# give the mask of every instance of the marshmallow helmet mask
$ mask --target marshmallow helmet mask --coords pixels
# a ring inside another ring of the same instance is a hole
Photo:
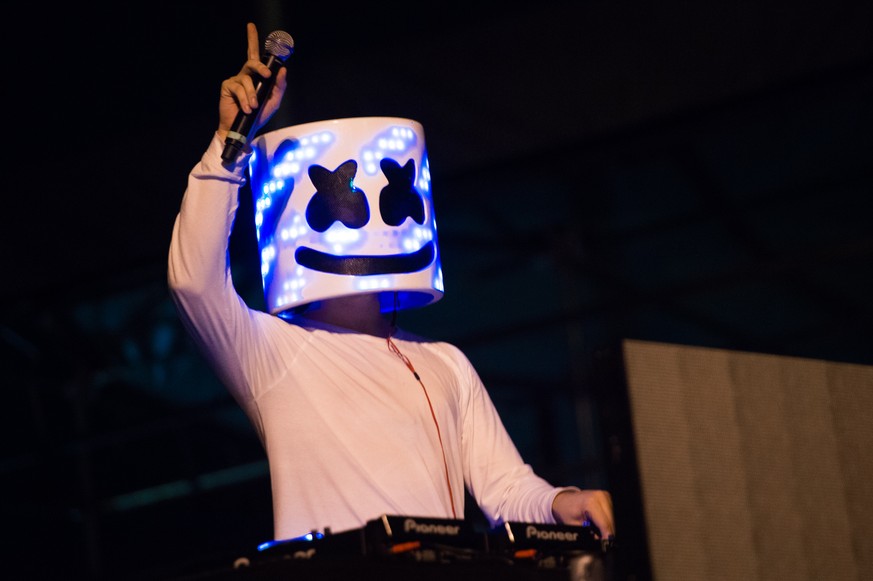
[[[326,299],[366,293],[379,293],[382,312],[425,306],[442,298],[444,291],[423,129],[417,121],[390,117],[362,117],[306,123],[262,134],[253,141],[250,170],[262,279],[268,312],[286,317],[307,305]]]

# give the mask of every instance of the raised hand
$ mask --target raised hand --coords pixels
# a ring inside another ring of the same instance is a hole
[[[252,135],[269,120],[278,109],[285,91],[287,74],[285,67],[280,68],[271,91],[264,103],[257,103],[256,77],[269,78],[273,73],[261,60],[261,48],[255,23],[247,23],[248,44],[248,58],[242,67],[239,73],[223,81],[221,87],[219,105],[219,119],[218,134],[223,141],[239,112],[250,113],[260,106],[257,117],[252,128]]]

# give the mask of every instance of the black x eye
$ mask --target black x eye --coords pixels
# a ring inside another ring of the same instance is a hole
[[[424,224],[424,206],[421,196],[414,185],[415,179],[415,167],[414,160],[410,159],[402,168],[395,160],[388,158],[383,158],[380,163],[383,174],[387,177],[389,183],[381,191],[379,203],[382,219],[389,226],[399,226],[407,217],[411,217],[417,224]]]
[[[325,232],[335,221],[339,221],[349,228],[355,229],[363,227],[369,220],[369,209],[365,193],[354,185],[353,181],[357,170],[357,163],[353,160],[348,160],[342,164],[333,172],[319,165],[310,166],[308,172],[316,191],[307,207],[306,218],[312,229],[318,232]]]

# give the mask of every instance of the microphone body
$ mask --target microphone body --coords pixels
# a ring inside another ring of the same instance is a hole
[[[226,162],[233,162],[248,142],[253,125],[260,111],[261,106],[268,96],[275,82],[275,79],[285,60],[293,51],[293,39],[286,33],[282,31],[273,31],[267,38],[265,42],[265,51],[262,57],[262,62],[273,72],[269,78],[259,77],[256,81],[256,95],[258,106],[247,114],[241,110],[238,114],[228,132],[221,158]]]

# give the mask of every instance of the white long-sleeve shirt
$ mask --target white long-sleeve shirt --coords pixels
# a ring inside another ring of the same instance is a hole
[[[301,320],[296,323],[248,307],[233,287],[228,258],[228,241],[238,204],[238,190],[245,181],[245,157],[229,169],[220,164],[221,142],[216,135],[199,163],[193,168],[175,225],[169,252],[168,282],[185,327],[251,421],[264,446],[271,474],[275,539],[287,539],[327,527],[336,532],[360,527],[382,514],[453,518],[449,486],[454,498],[454,513],[462,519],[465,486],[492,524],[504,521],[553,523],[552,501],[560,490],[543,480],[523,461],[505,429],[477,373],[461,351],[448,343],[430,341],[399,330],[392,340],[416,368],[424,388],[382,338]],[[431,416],[428,397],[437,421]]]

